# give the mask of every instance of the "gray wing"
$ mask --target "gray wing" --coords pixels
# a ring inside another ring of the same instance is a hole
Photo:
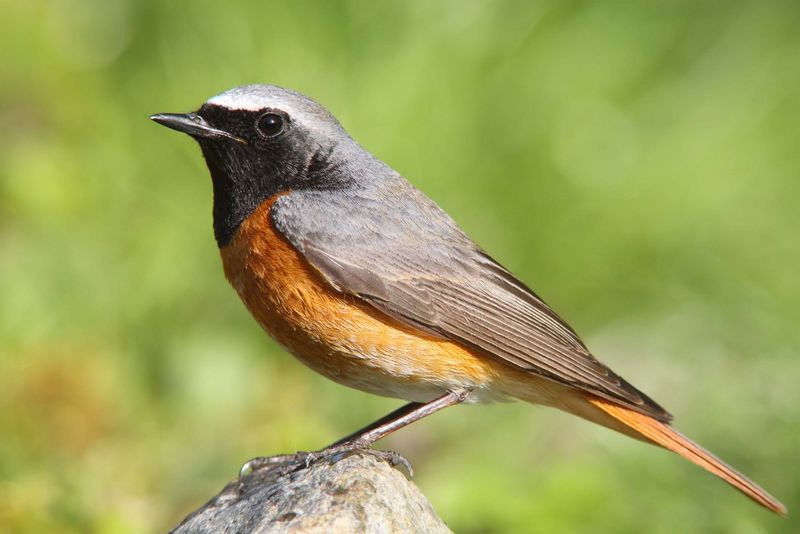
[[[271,211],[273,224],[324,277],[338,291],[354,295],[390,316],[425,331],[455,341],[511,366],[620,403],[664,421],[672,419],[665,410],[593,357],[573,330],[529,288],[475,245],[446,213],[405,180],[400,179],[388,187],[318,191],[299,190],[278,198]]]

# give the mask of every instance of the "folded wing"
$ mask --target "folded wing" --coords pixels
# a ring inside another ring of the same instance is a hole
[[[407,182],[396,184],[392,191],[376,190],[332,192],[299,191],[280,197],[271,210],[274,225],[337,290],[354,295],[386,314],[422,330],[462,344],[485,355],[522,370],[616,402],[662,421],[669,421],[672,417],[655,402],[632,386],[592,356],[575,332],[528,287],[474,244],[440,208]]]

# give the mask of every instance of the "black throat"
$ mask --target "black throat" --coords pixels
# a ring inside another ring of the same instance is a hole
[[[204,156],[211,175],[213,187],[213,228],[217,244],[221,248],[229,243],[244,220],[252,214],[262,203],[285,189],[275,172],[270,172],[268,166],[249,155],[239,154],[239,147],[230,147],[226,150],[216,145],[216,141],[200,141]]]
[[[226,138],[197,138],[211,175],[213,186],[213,228],[217,244],[221,248],[229,243],[244,220],[254,212],[259,205],[284,189],[285,185],[280,164],[282,157],[281,150],[265,150],[254,135],[253,126],[258,116],[258,112],[239,111],[233,112],[222,107],[205,104],[198,113],[212,125],[248,141],[245,145]]]
[[[217,243],[220,249],[229,243],[242,223],[264,202],[281,192],[312,187],[338,187],[349,181],[338,156],[334,155],[336,143],[324,148],[319,142],[313,142],[301,128],[292,128],[274,139],[260,139],[254,130],[254,125],[261,112],[233,111],[211,105],[204,105],[199,112],[209,123],[247,141],[242,143],[226,138],[197,138],[213,181],[213,227]]]

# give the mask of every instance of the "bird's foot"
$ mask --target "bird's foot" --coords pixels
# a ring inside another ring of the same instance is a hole
[[[314,463],[324,460],[334,463],[355,453],[364,453],[372,455],[388,463],[393,467],[399,467],[409,479],[413,476],[413,468],[408,460],[397,452],[371,449],[369,443],[357,439],[352,441],[328,447],[318,451],[300,451],[294,454],[265,457],[257,457],[250,460],[243,465],[238,473],[240,479],[262,469],[280,469],[279,474],[287,474],[302,469],[307,468]]]

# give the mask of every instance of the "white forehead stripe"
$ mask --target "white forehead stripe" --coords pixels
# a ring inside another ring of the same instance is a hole
[[[273,91],[270,91],[268,86],[250,85],[233,88],[215,96],[208,100],[207,103],[224,107],[232,110],[257,111],[266,107],[270,106],[270,103],[275,101],[276,96]]]
[[[274,108],[282,110],[289,114],[292,119],[301,121],[307,129],[324,130],[331,128],[342,129],[337,120],[326,110],[316,102],[296,92],[272,85],[257,84],[234,87],[209,99],[206,104],[220,106],[232,111],[259,111],[265,108]]]

